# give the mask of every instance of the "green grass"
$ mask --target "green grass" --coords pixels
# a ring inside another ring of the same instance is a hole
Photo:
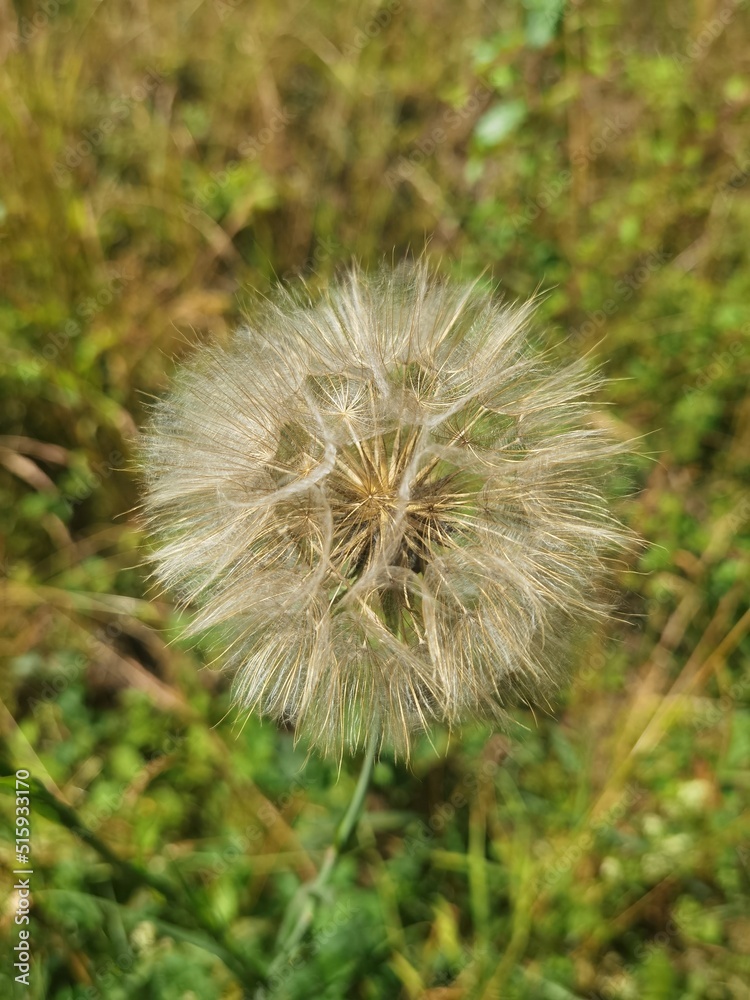
[[[517,713],[518,731],[503,736],[481,727],[420,744],[410,771],[383,760],[377,767],[356,843],[338,866],[303,956],[269,995],[290,1000],[533,1000],[719,1000],[750,997],[750,812],[750,586],[750,258],[750,27],[744,6],[602,4],[543,0],[519,4],[219,2],[120,5],[58,0],[45,7],[19,1],[5,16],[0,63],[0,271],[2,563],[0,725],[8,773],[26,767],[34,777],[31,986],[12,985],[10,950],[3,954],[3,995],[56,1000],[212,1000],[253,994],[289,900],[319,864],[356,783],[357,765],[310,758],[270,724],[232,722],[226,677],[209,667],[210,652],[181,641],[179,618],[167,598],[150,592],[131,456],[136,429],[191,343],[227,339],[249,298],[299,274],[316,288],[354,256],[368,266],[424,249],[445,272],[493,277],[510,299],[546,290],[539,312],[540,339],[566,356],[591,352],[609,374],[607,419],[618,436],[643,436],[630,491],[617,511],[649,544],[622,576],[621,620],[580,650],[580,674],[552,714]],[[13,885],[12,798],[2,796],[3,885]],[[11,896],[0,914],[9,947],[18,941]]]

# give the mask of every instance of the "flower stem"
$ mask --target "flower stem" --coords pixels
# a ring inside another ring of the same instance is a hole
[[[356,828],[362,813],[365,798],[373,768],[379,737],[378,727],[374,726],[366,751],[358,781],[348,808],[337,828],[333,843],[327,850],[319,872],[315,878],[301,886],[288,907],[277,939],[278,951],[268,970],[269,977],[280,972],[285,963],[291,959],[304,938],[313,920],[316,908],[338,859],[345,849]]]

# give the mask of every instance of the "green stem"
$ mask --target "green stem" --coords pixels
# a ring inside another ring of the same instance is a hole
[[[304,938],[313,920],[318,902],[339,858],[345,849],[356,828],[361,815],[374,764],[380,734],[375,724],[368,744],[357,784],[347,810],[337,828],[333,843],[327,850],[321,867],[316,877],[299,888],[287,909],[278,937],[278,952],[269,969],[268,977],[278,973],[294,954]]]

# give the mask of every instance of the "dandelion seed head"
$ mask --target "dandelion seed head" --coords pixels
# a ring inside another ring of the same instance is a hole
[[[375,734],[406,756],[415,733],[439,722],[452,727],[474,717],[504,722],[513,703],[543,704],[562,682],[581,625],[609,611],[602,589],[614,554],[627,544],[627,533],[607,511],[607,476],[621,448],[593,423],[591,396],[601,381],[582,361],[556,367],[530,349],[528,334],[533,305],[505,306],[477,286],[438,279],[421,263],[366,276],[355,268],[314,302],[286,292],[255,314],[227,348],[205,347],[178,373],[170,394],[157,405],[142,446],[146,522],[156,538],[155,577],[195,611],[191,632],[215,629],[223,636],[222,659],[235,676],[234,695],[239,707],[289,723],[322,752],[352,750]]]

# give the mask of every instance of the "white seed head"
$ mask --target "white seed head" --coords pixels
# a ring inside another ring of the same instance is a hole
[[[590,396],[601,380],[581,362],[555,367],[530,349],[526,334],[533,306],[503,306],[477,287],[439,280],[421,263],[367,276],[355,269],[315,302],[283,293],[239,331],[228,348],[201,348],[159,405],[143,441],[146,521],[157,539],[156,578],[197,611],[190,632],[217,629],[225,638],[221,656],[234,674],[237,705],[291,723],[320,750],[339,753],[375,736],[407,756],[412,735],[436,722],[452,726],[471,718],[506,719],[509,704],[543,702],[563,680],[581,624],[608,611],[600,590],[612,556],[629,537],[607,511],[605,482],[621,446],[593,424]]]

